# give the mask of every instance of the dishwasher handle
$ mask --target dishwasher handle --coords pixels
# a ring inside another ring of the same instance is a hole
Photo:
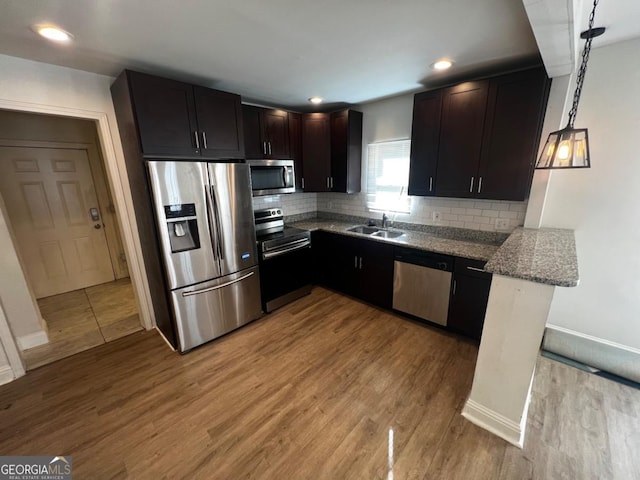
[[[399,262],[407,263],[415,265],[449,272],[453,271],[453,258],[449,256],[425,251],[403,248],[396,248],[395,260]]]

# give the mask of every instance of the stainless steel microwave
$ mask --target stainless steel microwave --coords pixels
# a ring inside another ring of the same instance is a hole
[[[262,160],[248,160],[247,162],[250,167],[253,196],[260,196],[295,192],[294,160],[272,160],[264,159]]]

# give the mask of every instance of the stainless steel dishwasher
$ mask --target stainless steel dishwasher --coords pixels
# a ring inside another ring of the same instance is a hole
[[[453,258],[445,255],[405,248],[396,248],[394,266],[393,309],[445,326],[447,325],[448,310],[451,287],[453,264]]]

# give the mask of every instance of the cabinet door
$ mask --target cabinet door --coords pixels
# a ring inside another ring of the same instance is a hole
[[[200,156],[200,151],[196,144],[197,126],[193,90],[192,86],[184,83],[135,72],[128,72],[141,147],[144,156],[179,157],[189,157]]]
[[[393,270],[394,266],[393,251],[393,246],[369,240],[359,241],[358,253],[362,260],[358,262],[359,272],[359,290],[357,294],[358,297],[372,304],[389,309],[392,307],[393,285]]]
[[[442,106],[442,90],[436,90],[415,95],[414,100],[411,142],[410,167],[408,190],[409,195],[429,196],[435,194],[436,172],[440,133]]]
[[[488,102],[479,174],[478,197],[503,200],[524,200],[530,188],[550,83],[543,67],[532,70],[502,76],[492,79],[489,87]]]
[[[479,340],[481,336],[491,284],[491,274],[468,269],[484,267],[484,262],[479,262],[457,258],[448,317],[447,327],[459,333]]]
[[[437,173],[436,194],[440,196],[467,197],[475,197],[478,180],[478,172],[489,81],[479,82],[468,82],[443,90],[443,96],[440,139],[437,167]]]
[[[218,159],[244,159],[244,139],[243,134],[241,100],[240,96],[233,94],[197,86],[194,86],[196,109],[199,132],[201,136],[201,152],[203,157]]]
[[[267,142],[267,158],[280,159],[287,159],[291,158],[289,139],[289,116],[288,112],[281,110],[271,110],[265,109],[262,113],[264,128],[265,139]]]
[[[253,106],[243,105],[242,108],[245,151],[246,159],[260,159],[265,158],[266,146],[263,142],[262,138],[260,116],[261,118],[261,108]]]
[[[357,263],[357,240],[346,236],[322,232],[314,232],[312,239],[312,249],[314,253],[314,263],[316,270],[316,278],[319,283],[347,294],[354,295],[359,291]]]
[[[332,113],[330,118],[331,124],[331,158],[330,189],[335,192],[350,193],[356,193],[361,191],[362,134],[362,113],[347,109],[342,111]]]
[[[290,149],[291,158],[294,160],[295,186],[297,191],[302,191],[302,182],[301,184],[303,173],[301,135],[301,131],[302,115],[298,113],[293,113],[289,112],[289,127]]]
[[[331,173],[330,140],[330,118],[328,114],[320,113],[314,113],[310,114],[304,114],[302,118],[302,152],[304,177],[304,192],[324,192],[329,191],[329,178]]]

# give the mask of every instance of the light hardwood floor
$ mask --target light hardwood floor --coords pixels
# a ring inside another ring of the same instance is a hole
[[[39,299],[38,304],[42,315],[48,326],[49,343],[44,345],[25,350],[23,355],[28,371],[141,330],[142,328],[139,318],[133,289],[129,277],[83,289]]]
[[[33,371],[25,377],[0,388],[0,452],[5,455],[72,455],[75,478],[188,479],[487,479],[633,479],[640,473],[640,392],[541,357],[538,365],[524,451],[520,450],[466,421],[459,413],[471,386],[477,349],[473,343],[434,328],[424,326],[321,288],[315,288],[313,293],[237,331],[182,356],[169,350],[159,336],[152,332],[137,333]]]

